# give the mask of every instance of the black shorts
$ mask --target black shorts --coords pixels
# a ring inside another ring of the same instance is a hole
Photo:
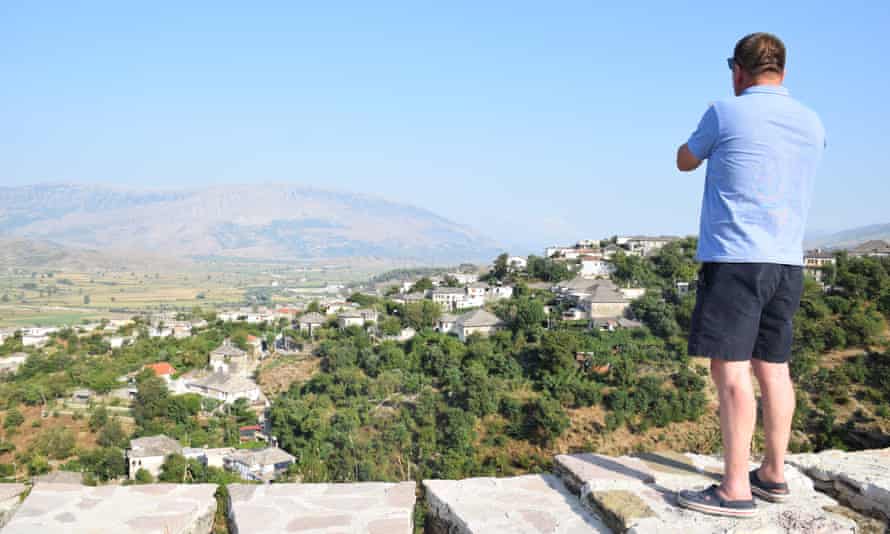
[[[761,263],[704,263],[700,269],[695,307],[692,318],[688,349],[690,355],[733,361],[744,361],[754,358],[774,363],[784,363],[790,360],[793,334],[793,317],[799,306],[803,284],[803,272],[800,266]]]

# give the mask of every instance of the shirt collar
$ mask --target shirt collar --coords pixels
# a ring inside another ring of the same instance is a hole
[[[783,86],[769,85],[756,85],[750,87],[743,91],[742,95],[753,94],[775,94],[785,96],[789,96],[789,92],[787,88]]]

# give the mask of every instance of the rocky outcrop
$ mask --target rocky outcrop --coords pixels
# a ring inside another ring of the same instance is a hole
[[[208,484],[183,485],[163,484],[125,486],[103,486],[93,487],[69,484],[37,484],[2,531],[3,534],[59,534],[77,532],[105,532],[119,534],[144,534],[153,533],[176,534],[210,534],[216,509],[216,485]]]
[[[229,485],[229,529],[232,534],[273,534],[285,532],[339,533],[344,532],[360,534],[411,534],[413,530],[413,513],[416,487],[413,482],[393,483],[363,483],[317,484]]]
[[[0,530],[8,522],[19,506],[21,501],[20,496],[26,491],[26,487],[22,484],[12,483],[7,484],[0,484]]]
[[[849,453],[833,450],[812,454],[789,455],[787,462],[808,475],[819,489],[833,496],[841,502],[864,514],[886,521],[890,521],[890,448]]]

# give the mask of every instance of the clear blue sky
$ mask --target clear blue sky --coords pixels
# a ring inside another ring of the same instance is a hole
[[[682,176],[672,167],[676,146],[685,140],[710,101],[732,95],[726,61],[737,38],[752,31],[772,31],[784,39],[789,50],[787,85],[794,95],[821,113],[830,142],[818,182],[810,228],[834,230],[890,220],[890,1],[867,2],[654,2],[647,4],[584,2],[297,2],[51,2],[0,2],[0,183],[76,182],[162,188],[222,183],[289,182],[373,194],[418,205],[479,229],[504,243],[543,244],[626,232],[695,233],[704,171]]]

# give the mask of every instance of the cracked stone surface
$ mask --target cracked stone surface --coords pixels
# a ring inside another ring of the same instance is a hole
[[[555,458],[555,470],[567,481],[567,485],[577,490],[583,502],[602,518],[614,531],[642,534],[658,533],[785,534],[830,534],[856,531],[856,524],[848,518],[825,509],[837,505],[836,501],[814,489],[812,480],[791,466],[786,471],[786,477],[794,497],[785,504],[773,504],[757,500],[758,512],[757,517],[746,519],[719,518],[681,509],[676,504],[676,492],[685,489],[700,489],[719,481],[723,463],[720,459],[706,456],[650,453],[633,457],[607,457],[595,454],[561,455]]]
[[[788,456],[786,462],[807,474],[814,479],[818,487],[836,496],[839,500],[857,510],[886,520],[890,519],[890,448],[877,450],[869,450],[849,453],[835,450],[831,450],[813,454],[800,454]]]
[[[427,521],[433,523],[432,531],[453,534],[559,534],[604,533],[611,532],[599,518],[583,507],[575,495],[555,475],[546,474],[503,478],[474,478],[455,481],[445,480],[425,480],[426,498],[429,509]]]
[[[4,483],[0,485],[0,530],[8,522],[20,504],[20,496],[26,489],[25,484],[13,483]]]
[[[179,485],[175,484],[160,484],[125,486],[103,486],[93,487],[69,484],[37,484],[3,530],[3,534],[58,534],[74,532],[88,534],[110,533],[121,534],[208,534],[211,529],[216,506],[215,493],[217,485],[209,484]]]
[[[266,534],[291,532],[313,534],[411,534],[413,530],[413,511],[416,499],[414,482],[390,483],[367,482],[363,483],[316,484],[281,484],[263,485],[233,484],[228,486],[230,497],[229,517],[230,531],[234,534]]]

